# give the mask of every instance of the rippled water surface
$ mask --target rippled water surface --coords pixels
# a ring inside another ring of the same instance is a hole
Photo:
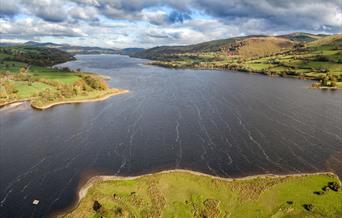
[[[327,170],[342,174],[342,91],[325,91],[309,89],[311,82],[291,79],[274,78],[265,76],[234,72],[203,70],[176,70],[144,65],[145,61],[116,55],[89,55],[76,57],[79,59],[62,65],[111,76],[110,85],[114,87],[129,89],[130,93],[113,97],[105,101],[101,102],[57,106],[42,112],[33,110],[26,104],[14,108],[0,109],[0,217],[38,217],[46,215],[69,206],[75,199],[75,194],[80,181],[90,175],[99,174],[135,175],[165,169],[185,168],[226,177],[234,177],[266,173],[284,173],[313,172]],[[32,207],[32,199],[40,199],[40,205]]]

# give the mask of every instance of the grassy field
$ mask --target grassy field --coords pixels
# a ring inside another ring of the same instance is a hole
[[[331,182],[341,183],[335,175],[329,174],[315,174],[302,176],[260,177],[232,180],[227,180],[181,171],[174,171],[167,173],[158,173],[131,179],[124,178],[104,181],[99,180],[92,183],[85,196],[73,211],[65,215],[65,217],[244,217],[342,217],[342,192],[330,190],[325,191],[321,190]],[[100,204],[94,203],[96,201]]]
[[[29,86],[27,82],[25,81],[19,81],[9,80],[11,84],[13,84],[15,89],[19,92],[17,94],[19,99],[27,99],[31,97],[37,93],[46,89],[49,89],[54,92],[56,91],[56,88],[52,86],[45,84],[41,82],[34,82]]]

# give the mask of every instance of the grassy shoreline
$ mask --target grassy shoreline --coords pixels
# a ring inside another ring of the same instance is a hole
[[[121,208],[120,210],[131,215],[137,212],[142,212],[141,205],[136,205],[129,200],[126,194],[130,192],[131,196],[133,192],[146,201],[145,204],[154,200],[146,200],[144,194],[139,192],[148,184],[153,183],[157,180],[159,191],[154,191],[162,195],[167,206],[160,207],[158,214],[164,216],[173,204],[169,204],[169,199],[178,200],[179,195],[182,195],[182,199],[184,200],[183,192],[188,192],[190,188],[191,197],[185,201],[191,201],[194,195],[199,194],[192,190],[191,184],[195,181],[200,186],[208,186],[211,193],[206,195],[217,195],[221,202],[227,200],[215,192],[224,187],[237,185],[238,188],[242,184],[247,185],[247,189],[252,187],[248,185],[256,186],[254,187],[263,191],[259,193],[269,192],[274,186],[293,185],[291,182],[295,183],[299,181],[306,183],[315,183],[322,180],[326,181],[330,180],[338,182],[341,186],[341,182],[337,176],[331,172],[311,173],[306,173],[283,175],[275,175],[271,174],[259,175],[237,178],[223,178],[189,170],[184,170],[178,169],[176,170],[169,170],[137,176],[128,177],[112,176],[96,176],[91,178],[82,186],[78,192],[78,200],[73,208],[62,212],[57,215],[59,217],[72,217],[83,216],[98,217],[99,213],[103,215],[110,215],[106,212],[113,213],[115,208]],[[104,210],[96,212],[89,206],[97,198],[103,204]],[[177,189],[173,189],[170,193],[167,188],[163,191],[165,187],[179,187],[181,193],[177,193]],[[120,200],[113,200],[112,191],[117,191]],[[235,195],[234,190],[228,189],[227,194],[231,194]],[[110,191],[99,188],[105,185]],[[341,191],[335,193],[342,199]],[[265,188],[264,183],[273,185]],[[180,184],[186,185],[190,183],[190,187],[184,187]],[[336,211],[342,214],[342,207]],[[305,209],[298,211],[301,213],[306,213]],[[312,191],[319,191],[319,187]],[[184,207],[181,211],[172,211],[175,212],[183,212]],[[273,192],[278,193],[278,188]],[[196,191],[203,191],[202,188]],[[240,193],[235,197],[239,198]],[[291,208],[291,205],[284,205]],[[182,180],[187,182],[183,184]],[[122,192],[123,189],[128,192]],[[213,216],[217,218],[222,216]],[[243,192],[248,190],[240,190]],[[263,198],[259,196],[256,198]],[[196,205],[200,208],[202,206]],[[247,199],[247,202],[251,201]]]
[[[50,108],[57,105],[67,104],[82,103],[92,102],[103,101],[113,96],[122,94],[130,92],[127,90],[115,90],[114,88],[113,92],[106,93],[97,97],[93,98],[76,100],[70,99],[69,101],[69,99],[65,101],[60,101],[47,104],[48,105],[39,106],[32,104],[31,105],[34,109],[43,110]]]
[[[33,104],[30,104],[31,107],[38,110],[43,110],[59,105],[66,104],[70,104],[83,103],[92,102],[103,101],[113,96],[122,94],[129,93],[129,90],[119,89],[120,90],[114,89],[113,88],[113,92],[105,93],[102,95],[97,96],[99,97],[93,97],[86,99],[81,99],[77,100],[69,99],[62,101],[55,102],[47,104],[42,106],[38,106]],[[26,101],[31,101],[31,99],[22,99],[20,100],[16,100],[0,104],[0,108],[11,107],[11,105],[16,104],[20,104]]]
[[[260,71],[249,69],[247,71],[247,68],[241,69],[222,67],[218,67],[210,66],[212,67],[194,66],[186,66],[178,65],[178,63],[173,61],[169,62],[155,61],[153,61],[146,64],[150,65],[154,65],[156,66],[163,67],[171,69],[184,69],[205,70],[220,70],[233,71],[247,73],[264,75],[273,77],[273,76],[285,78],[289,78],[305,80],[316,81],[316,85],[317,83],[317,78],[306,76],[287,75],[273,74],[268,74],[262,71]],[[318,82],[319,85],[317,87],[313,87],[315,83],[312,84],[312,88],[334,90],[342,90],[342,82],[338,82],[336,87],[325,86],[321,86]]]

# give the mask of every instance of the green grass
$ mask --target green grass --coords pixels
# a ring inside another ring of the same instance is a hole
[[[52,81],[54,80],[59,82],[62,84],[72,84],[76,81],[81,79],[76,73],[62,70],[45,67],[35,66],[31,66],[29,69],[28,74],[33,76],[34,78],[50,80]],[[47,84],[42,82],[37,82],[39,81],[33,82],[30,86],[27,81],[21,81],[9,79],[10,83],[13,83],[14,87],[18,92],[16,98],[16,100],[29,99],[33,98],[33,96],[42,91],[49,88],[52,92],[56,92],[56,87]],[[9,73],[9,76],[14,76],[20,73],[20,68],[27,66],[26,63],[11,61],[3,61],[0,65],[0,72],[5,72]],[[9,101],[13,101],[14,99],[8,99]],[[0,79],[5,76],[1,75]],[[0,102],[2,104],[5,102]]]
[[[80,79],[75,73],[61,70],[50,68],[41,67],[37,66],[32,66],[30,69],[30,73],[36,76],[40,76],[39,77],[51,80],[56,80],[60,82],[65,83],[71,84]]]
[[[26,99],[27,99],[38,93],[38,92],[46,89],[50,89],[52,91],[56,91],[56,88],[52,86],[39,82],[35,82],[31,84],[31,86],[25,81],[10,81],[18,91],[18,94],[19,98]]]
[[[131,180],[127,179],[96,182],[89,190],[87,194],[73,211],[65,216],[68,217],[116,217],[121,216],[148,217],[253,217],[342,217],[342,192],[328,191],[321,195],[314,194],[314,192],[319,191],[330,182],[340,182],[336,176],[327,174],[299,176],[256,178],[251,179],[228,181],[201,175],[196,175],[186,172],[174,172],[170,173],[159,173],[141,177]],[[102,206],[98,212],[94,211],[92,207],[95,200],[99,201]],[[305,204],[313,204],[313,211],[307,211],[303,206]]]
[[[63,70],[45,67],[36,66],[32,65],[29,70],[29,74],[31,74],[35,76],[40,76],[38,77],[47,79],[56,80],[65,83],[69,83],[71,84],[76,81],[80,79],[79,78],[74,72],[63,71]],[[4,62],[0,64],[0,72],[9,72],[15,74],[19,73],[21,67],[24,67],[28,65],[26,64],[21,62],[9,61],[4,61]]]

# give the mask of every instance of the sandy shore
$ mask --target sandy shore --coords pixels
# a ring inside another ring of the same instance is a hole
[[[39,110],[44,110],[57,105],[65,104],[82,103],[92,102],[103,101],[113,96],[121,94],[127,93],[130,91],[126,90],[120,90],[120,91],[107,94],[102,97],[98,98],[89,99],[77,100],[73,100],[57,102],[52,103],[47,105],[41,106],[36,106],[31,104],[32,107]]]
[[[24,102],[30,100],[28,99],[24,99],[20,100],[16,100],[9,102],[3,103],[5,104],[0,104],[0,107],[1,109],[10,108],[16,107],[24,103]]]
[[[98,73],[98,77],[99,76],[103,79],[106,80],[111,80],[111,77],[107,75],[100,75]]]

